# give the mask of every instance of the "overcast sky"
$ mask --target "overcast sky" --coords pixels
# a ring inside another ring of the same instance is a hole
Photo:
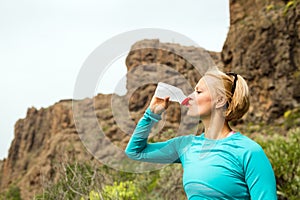
[[[18,0],[0,0],[0,88],[1,92],[0,107],[0,131],[1,135],[0,146],[0,159],[7,157],[9,148],[14,135],[14,125],[17,120],[26,116],[27,109],[32,106],[38,108],[50,106],[62,99],[70,99],[73,95],[76,78],[83,63],[92,51],[104,42],[116,35],[132,30],[144,28],[157,28],[166,29],[180,33],[194,41],[203,48],[214,51],[221,51],[229,29],[229,0],[223,0],[153,0],[149,1],[137,0],[62,0],[28,0],[24,1]],[[104,77],[98,90],[103,93],[111,93],[115,85],[126,73],[126,67],[124,63],[124,56],[114,63],[110,71]]]

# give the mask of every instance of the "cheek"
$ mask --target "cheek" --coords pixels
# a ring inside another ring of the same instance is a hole
[[[195,102],[189,109],[188,115],[193,116],[205,115],[209,113],[213,106],[211,97],[208,95],[206,96],[200,96],[195,98]]]
[[[204,96],[205,95],[202,96],[197,98],[196,101],[196,102],[198,106],[204,105],[208,106],[207,105],[212,103],[212,99],[211,99],[210,95],[206,95]]]

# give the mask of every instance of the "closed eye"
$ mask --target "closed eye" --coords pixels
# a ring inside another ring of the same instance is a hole
[[[196,90],[197,95],[198,94],[202,93],[202,91],[198,91]]]

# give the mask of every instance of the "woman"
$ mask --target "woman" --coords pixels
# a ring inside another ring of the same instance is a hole
[[[255,200],[259,199],[270,200],[277,199],[276,192],[276,183],[274,173],[271,165],[262,148],[255,142],[242,134],[231,129],[228,123],[232,120],[236,120],[240,118],[248,111],[249,105],[249,96],[248,87],[245,81],[241,76],[234,73],[224,73],[218,70],[213,70],[206,73],[200,80],[196,86],[194,92],[189,96],[188,115],[194,117],[200,117],[206,130],[200,136],[190,135],[177,137],[164,142],[151,143],[147,143],[147,139],[153,125],[161,119],[161,114],[168,108],[169,98],[161,99],[153,97],[149,107],[138,123],[125,151],[129,158],[140,161],[160,163],[181,163],[184,171],[183,178],[183,186],[189,200],[204,199],[250,199]]]

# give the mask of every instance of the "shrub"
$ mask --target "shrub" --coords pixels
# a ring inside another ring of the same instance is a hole
[[[45,185],[43,194],[38,195],[34,198],[37,200],[39,199],[56,200],[70,200],[79,199],[83,196],[87,198],[91,190],[96,190],[97,187],[101,187],[104,178],[102,173],[100,173],[99,168],[95,166],[90,166],[92,165],[84,163],[80,163],[74,162],[76,163],[61,163],[58,169],[58,173],[60,174],[60,178],[57,183],[50,182]]]
[[[11,185],[6,192],[5,192],[0,195],[0,199],[3,200],[21,200],[20,188],[14,185]]]
[[[103,192],[103,193],[107,200],[108,199],[115,200],[113,199],[126,200],[135,200],[140,199],[139,197],[141,196],[141,192],[140,188],[133,183],[133,181],[127,181],[123,182],[118,182],[120,183],[114,182],[113,185],[108,185],[104,187]]]
[[[271,137],[264,138],[261,136],[257,136],[256,141],[262,146],[270,161],[273,167],[275,174],[277,183],[277,187],[278,195],[290,199],[300,199],[300,146],[300,128],[298,128],[289,130],[286,136],[284,136],[277,134]]]
[[[293,127],[299,127],[300,125],[300,108],[296,108],[292,110],[287,110],[284,114],[284,127],[287,129],[289,129]]]
[[[103,199],[102,194],[93,190],[89,193],[89,198],[87,199],[92,200],[102,200]],[[82,196],[80,200],[85,200]]]

